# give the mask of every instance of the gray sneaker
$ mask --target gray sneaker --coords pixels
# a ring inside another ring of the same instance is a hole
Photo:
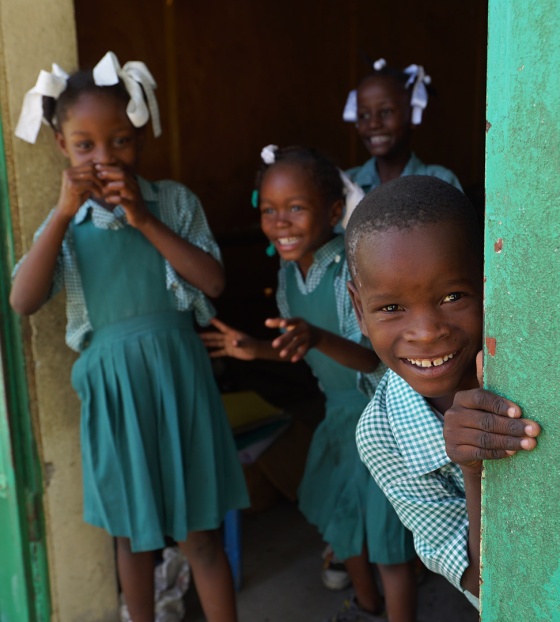
[[[364,610],[359,605],[355,596],[350,599],[345,601],[343,607],[335,616],[327,618],[322,622],[388,622],[383,612],[382,613],[374,614]]]

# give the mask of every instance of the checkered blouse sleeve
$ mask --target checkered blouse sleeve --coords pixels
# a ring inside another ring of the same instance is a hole
[[[202,207],[198,197],[183,185],[170,181],[158,182],[158,198],[163,222],[181,237],[212,255],[215,259],[221,263],[221,256],[219,248],[210,230]],[[206,296],[198,289],[183,279],[166,260],[166,286],[175,296],[178,310],[193,309],[198,323],[202,325],[207,325],[215,314],[215,309]]]

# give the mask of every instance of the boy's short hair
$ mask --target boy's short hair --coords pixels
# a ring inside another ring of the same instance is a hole
[[[444,222],[455,222],[464,228],[465,235],[471,240],[473,251],[477,254],[482,254],[482,232],[473,206],[463,193],[453,186],[436,177],[415,175],[400,177],[377,187],[368,193],[358,205],[350,217],[345,233],[346,255],[352,276],[355,277],[357,251],[362,239],[376,232],[381,232],[391,229],[406,229],[428,224]]]

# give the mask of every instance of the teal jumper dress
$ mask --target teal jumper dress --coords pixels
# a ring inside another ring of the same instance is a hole
[[[89,317],[93,328],[72,370],[72,383],[81,401],[81,441],[84,489],[84,519],[116,536],[130,538],[133,552],[146,551],[164,547],[166,535],[179,542],[186,540],[188,532],[218,528],[228,510],[245,507],[250,503],[230,428],[212,372],[208,355],[194,328],[192,311],[178,312],[172,292],[165,288],[165,261],[159,252],[133,227],[128,226],[114,230],[96,228],[89,218],[79,225],[72,224],[77,259]],[[159,217],[158,203],[148,203],[148,208]]]
[[[357,387],[357,372],[338,363],[315,349],[310,349],[305,357],[326,396],[326,415],[314,434],[308,455],[304,475],[298,492],[300,509],[308,521],[316,526],[326,542],[330,544],[338,558],[344,560],[359,555],[366,544],[370,562],[385,564],[403,563],[412,559],[415,555],[411,533],[403,526],[390,503],[377,485],[360,459],[357,449],[355,435],[357,423],[369,400]],[[331,262],[320,282],[313,291],[303,294],[297,286],[295,270],[286,271],[286,297],[292,317],[301,317],[310,323],[342,337],[335,298],[335,278],[343,266],[342,262]]]

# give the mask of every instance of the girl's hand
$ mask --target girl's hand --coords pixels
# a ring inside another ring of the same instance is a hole
[[[535,421],[521,418],[522,412],[518,405],[500,396],[482,388],[472,390],[457,392],[452,407],[446,411],[444,418],[444,434],[447,454],[452,461],[460,465],[463,470],[475,473],[480,472],[483,460],[504,458],[513,455],[520,450],[533,450],[537,444],[536,438],[541,432],[540,426]],[[482,384],[482,353],[478,354],[477,361],[477,370],[480,384]]]
[[[279,350],[279,355],[282,359],[286,359],[294,363],[302,359],[309,350],[318,344],[321,336],[320,329],[300,318],[270,318],[265,321],[265,325],[269,328],[285,329],[285,333],[275,339],[272,343],[272,347]]]
[[[242,332],[232,328],[215,318],[210,322],[218,331],[203,332],[199,334],[204,344],[209,351],[210,357],[214,358],[228,356],[242,360],[252,360],[258,357],[258,340]]]
[[[141,195],[138,183],[136,179],[132,173],[120,167],[101,164],[96,164],[95,167],[98,177],[101,181],[103,190],[102,197],[106,203],[114,206],[121,205],[125,211],[129,225],[140,229],[144,223],[149,219],[150,213],[145,204]]]
[[[74,167],[70,167],[63,171],[61,189],[57,207],[59,214],[70,220],[77,212],[80,206],[89,198],[93,195],[100,197],[103,195],[103,183],[99,178],[96,170],[93,164],[88,164]]]

